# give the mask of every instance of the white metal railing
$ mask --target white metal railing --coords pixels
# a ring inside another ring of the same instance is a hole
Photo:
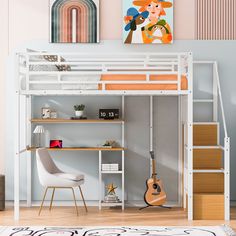
[[[171,85],[176,84],[176,92],[181,92],[181,83],[182,75],[186,76],[189,84],[192,78],[188,78],[188,70],[190,53],[155,53],[141,54],[137,53],[127,54],[118,54],[114,55],[110,54],[91,54],[69,53],[50,53],[44,52],[42,53],[37,52],[33,53],[17,53],[18,73],[22,81],[18,81],[20,92],[28,92],[28,93],[41,90],[45,91],[49,90],[47,85],[55,86],[54,92],[58,91],[69,90],[62,85],[69,85],[73,86],[77,85],[79,89],[73,88],[70,90],[97,90],[101,90],[106,94],[107,90],[105,85],[124,84],[141,84],[139,85],[148,84],[152,85],[160,84]],[[143,80],[133,78],[129,80],[120,79],[112,80],[102,80],[98,77],[97,80],[88,78],[86,79],[82,78],[87,76],[101,76],[104,75],[130,75],[143,75],[145,76]],[[155,80],[150,77],[156,75],[176,75],[176,80]],[[70,66],[71,70],[65,71],[59,71],[56,67],[61,65]],[[54,61],[47,61],[43,56],[54,56]],[[93,85],[98,86],[92,89],[90,88],[86,89],[84,85]],[[43,85],[46,87],[37,88],[33,87],[36,85]],[[44,66],[53,68],[52,70],[44,69]],[[36,72],[32,68],[36,66],[39,66]],[[80,89],[79,85],[83,85],[84,87]],[[26,85],[22,88],[22,83]]]
[[[224,132],[224,189],[225,207],[225,220],[230,220],[230,138],[228,137],[228,133],[226,123],[225,114],[222,96],[218,68],[217,62],[214,62],[213,67],[213,72],[214,78],[216,85],[216,90],[219,100],[219,106],[221,110],[222,120]],[[215,106],[218,106],[217,100]],[[215,101],[216,99],[218,100],[216,95]]]
[[[217,89],[220,105],[222,117],[223,126],[224,128],[225,138],[228,138],[227,126],[226,125],[225,115],[223,103],[222,97],[221,88],[219,77],[218,68],[217,62],[214,62],[214,66],[213,64],[215,78],[214,78],[216,82],[217,86]]]

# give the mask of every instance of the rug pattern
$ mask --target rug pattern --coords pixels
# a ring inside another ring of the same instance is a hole
[[[232,229],[226,226],[218,226],[214,227],[77,227],[73,228],[59,227],[0,227],[0,236],[61,236],[59,235],[68,236],[146,236],[144,235],[151,236],[236,236]]]

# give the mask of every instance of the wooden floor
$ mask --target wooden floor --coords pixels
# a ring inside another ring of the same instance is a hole
[[[146,209],[141,211],[137,208],[128,208],[123,212],[119,209],[104,209],[100,212],[97,207],[89,207],[89,212],[85,214],[84,208],[80,207],[80,214],[77,218],[75,209],[71,207],[56,207],[50,212],[48,208],[44,208],[40,217],[38,215],[38,208],[32,207],[34,208],[21,208],[21,219],[17,222],[13,220],[13,208],[8,208],[4,211],[0,212],[0,225],[3,226],[17,225],[26,226],[38,225],[45,226],[194,226],[210,226],[226,224],[231,226],[236,231],[236,208],[232,208],[231,213],[232,220],[230,222],[218,221],[188,221],[186,218],[186,213],[181,209],[175,208],[170,210],[166,209],[154,208]]]

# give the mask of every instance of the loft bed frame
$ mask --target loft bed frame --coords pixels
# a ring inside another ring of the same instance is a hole
[[[179,176],[179,194],[180,205],[187,209],[188,219],[193,220],[193,112],[193,57],[191,52],[183,53],[148,53],[142,54],[138,53],[126,54],[91,54],[69,53],[50,53],[46,52],[42,53],[34,52],[36,53],[16,53],[16,108],[17,112],[16,123],[16,152],[14,161],[15,171],[14,185],[15,193],[14,199],[15,203],[14,215],[15,219],[19,219],[20,207],[20,199],[19,194],[20,184],[19,180],[20,172],[19,160],[21,155],[27,151],[27,148],[21,148],[20,135],[20,127],[21,123],[20,118],[21,103],[20,98],[25,97],[24,107],[25,107],[26,126],[25,139],[26,146],[31,146],[31,99],[35,96],[78,95],[111,95],[121,96],[122,100],[122,120],[125,119],[124,114],[124,108],[125,96],[137,95],[150,97],[150,151],[153,151],[153,96],[178,96],[179,146],[179,151],[178,155],[180,160],[179,169],[183,172],[184,178],[184,182],[182,176],[181,172]],[[218,74],[217,65],[213,61],[214,75],[214,104],[213,108],[216,115],[217,111],[217,101],[219,97],[223,118],[224,127],[226,131],[225,136],[225,145],[229,145],[229,140],[226,128]],[[31,169],[27,168],[28,189],[27,194],[27,205],[31,207]],[[229,219],[229,187],[225,187],[225,193],[225,219]],[[225,146],[225,166],[229,170],[229,153],[227,147]],[[61,71],[55,69],[55,66],[70,66],[71,70]],[[124,127],[124,122],[122,122],[122,147],[125,148]],[[53,56],[55,61],[49,61],[42,59],[46,56]],[[229,186],[229,171],[225,179],[226,186]],[[31,166],[31,158],[27,156],[27,166]],[[182,81],[183,77],[186,79],[185,88],[182,87]],[[185,168],[182,167],[182,155],[184,158],[184,164]],[[211,62],[196,62],[199,63],[213,63]],[[180,200],[184,195],[184,201]],[[183,135],[185,137],[183,142],[182,140]],[[116,76],[115,81],[112,76]],[[121,79],[126,75],[126,79]],[[167,79],[169,75],[172,79]],[[105,81],[101,78],[106,77]],[[184,125],[184,131],[181,129]],[[132,85],[138,86],[133,88]]]
[[[160,95],[164,94],[169,95],[185,95],[189,93],[185,90],[181,90],[181,76],[185,75],[188,80],[189,91],[192,85],[191,71],[192,59],[191,53],[168,53],[158,54],[154,53],[144,54],[118,54],[114,55],[102,54],[89,54],[67,53],[22,53],[18,55],[17,63],[19,76],[24,77],[24,82],[17,77],[17,83],[21,94],[38,95],[56,95],[54,94],[63,95],[71,94],[96,95]],[[168,90],[150,90],[152,89],[145,90],[141,89],[137,90],[129,90],[124,89],[120,90],[107,90],[106,85],[120,85],[131,84],[136,85],[176,85],[176,89]],[[132,80],[108,80],[90,81],[81,80],[81,77],[86,75],[91,77],[93,76],[118,75],[128,75],[132,76],[144,75],[146,79],[142,80],[133,78]],[[55,66],[71,66],[72,69],[68,71],[59,71],[56,69],[53,71],[47,71],[43,70],[43,66]],[[176,76],[176,80],[151,80],[151,76],[155,76],[166,75],[172,75]],[[73,89],[73,86],[95,85],[100,86],[100,89]],[[54,56],[56,60],[52,62],[42,59],[45,56]],[[37,71],[29,69],[37,66],[41,67]],[[63,89],[63,86],[71,86],[70,89]],[[41,76],[47,76],[47,80],[43,80]],[[77,80],[76,76],[81,76]],[[41,89],[37,89],[40,85]],[[48,88],[50,84],[51,89]]]

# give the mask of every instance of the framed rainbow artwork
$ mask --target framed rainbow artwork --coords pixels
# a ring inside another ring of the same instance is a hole
[[[173,0],[123,0],[123,23],[124,21],[123,30],[123,40],[125,44],[171,44],[173,41]]]
[[[53,43],[99,43],[99,0],[50,0],[50,42]]]

